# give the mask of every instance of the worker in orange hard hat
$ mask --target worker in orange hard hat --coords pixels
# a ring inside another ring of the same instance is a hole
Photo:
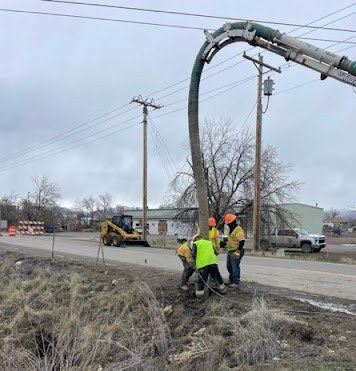
[[[216,221],[214,217],[210,217],[208,220],[209,230],[209,239],[213,244],[215,250],[218,255],[221,252],[220,247],[220,235],[218,230],[216,227]]]
[[[240,264],[242,259],[244,255],[244,251],[245,235],[244,230],[237,223],[237,218],[235,214],[227,214],[225,217],[225,224],[229,227],[227,246],[226,244],[227,252],[227,268],[229,275],[230,287],[236,287],[240,282]]]
[[[214,217],[210,217],[208,218],[209,232],[209,239],[213,244],[213,246],[218,256],[218,253],[219,255],[221,251],[220,246],[220,235],[218,230],[216,227],[216,221]],[[200,235],[200,228],[198,228],[196,234],[199,235]]]

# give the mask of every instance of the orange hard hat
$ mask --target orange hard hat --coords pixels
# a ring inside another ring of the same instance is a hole
[[[215,227],[216,225],[216,221],[214,217],[210,217],[208,220],[208,225],[211,227]]]
[[[233,222],[235,219],[236,221],[236,215],[232,214],[226,214],[225,219],[225,224],[229,224]]]

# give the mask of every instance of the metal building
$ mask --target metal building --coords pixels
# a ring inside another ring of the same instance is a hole
[[[323,227],[323,208],[318,207],[299,203],[288,203],[281,205],[284,209],[292,213],[297,221],[299,225],[295,225],[295,227],[300,227],[305,229],[311,233],[321,234]]]

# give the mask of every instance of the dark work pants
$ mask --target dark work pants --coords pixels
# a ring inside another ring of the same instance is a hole
[[[181,285],[187,285],[189,279],[195,271],[192,267],[187,261],[185,257],[179,255],[180,260],[181,259],[183,266],[184,269],[183,270],[181,278]]]
[[[232,283],[239,284],[240,282],[240,277],[241,273],[240,266],[241,261],[244,255],[245,250],[242,248],[240,251],[240,257],[236,258],[234,255],[235,250],[228,251],[227,254],[227,269],[229,273],[229,280],[232,285]]]
[[[224,283],[218,268],[218,264],[214,264],[198,269],[197,276],[196,289],[199,290],[204,290],[204,285],[208,282],[209,274],[211,277],[211,279],[218,283],[220,286]]]

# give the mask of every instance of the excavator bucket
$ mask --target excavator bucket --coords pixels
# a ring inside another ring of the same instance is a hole
[[[145,240],[125,240],[120,244],[124,247],[129,246],[135,246],[150,247],[150,244]]]

